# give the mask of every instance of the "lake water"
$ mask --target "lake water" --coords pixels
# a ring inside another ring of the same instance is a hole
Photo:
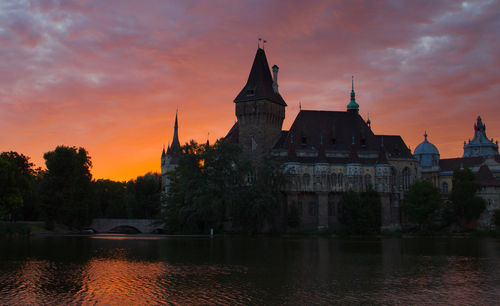
[[[491,238],[345,239],[318,237],[256,237],[176,238],[153,236],[96,235],[76,237],[34,237],[27,239],[0,239],[0,304],[103,304],[120,305],[169,303],[174,304],[348,304],[500,304],[500,240]]]

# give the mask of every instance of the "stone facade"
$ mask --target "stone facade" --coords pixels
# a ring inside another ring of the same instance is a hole
[[[254,101],[247,101],[241,102],[236,105],[236,116],[238,119],[240,144],[244,153],[253,160],[257,162],[263,155],[268,153],[270,148],[274,145],[280,136],[283,122],[285,115],[285,106],[277,104],[265,99]]]

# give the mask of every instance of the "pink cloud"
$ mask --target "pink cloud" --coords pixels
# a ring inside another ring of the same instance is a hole
[[[289,127],[297,112],[299,100],[304,108],[343,110],[349,99],[350,75],[355,75],[357,97],[364,117],[369,111],[376,133],[400,134],[413,149],[421,140],[425,129],[444,157],[461,156],[463,140],[472,136],[472,125],[477,115],[482,115],[487,125],[489,137],[500,137],[500,124],[495,119],[498,115],[500,40],[496,29],[500,28],[499,2],[467,1],[467,5],[454,1],[317,1],[177,2],[151,1],[146,4],[135,1],[35,1],[1,5],[0,32],[0,128],[5,131],[0,140],[2,150],[17,150],[32,157],[38,165],[43,165],[42,154],[60,144],[86,146],[94,160],[94,176],[127,179],[149,171],[159,171],[158,157],[163,144],[170,141],[175,109],[180,108],[180,139],[205,141],[209,132],[211,140],[224,136],[235,120],[233,99],[245,83],[255,52],[258,37],[267,38],[266,50],[269,62],[280,66],[280,91],[289,104],[284,129]]]

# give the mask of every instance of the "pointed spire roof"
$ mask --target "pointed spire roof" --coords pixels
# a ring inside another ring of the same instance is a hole
[[[259,47],[255,56],[253,64],[246,84],[234,100],[235,103],[248,101],[252,101],[266,99],[275,103],[285,106],[287,105],[279,93],[275,92],[273,88],[273,80],[264,50]]]
[[[355,97],[354,85],[353,76],[352,77],[352,83],[351,98],[350,102],[347,106],[347,110],[350,111],[358,112],[359,110],[359,106],[356,102]]]
[[[181,151],[181,147],[179,142],[178,133],[178,113],[176,109],[176,113],[174,126],[174,130],[172,142],[167,151],[167,154],[172,155],[180,155]]]
[[[162,155],[160,156],[164,157],[166,153],[165,150],[165,146],[163,145]]]

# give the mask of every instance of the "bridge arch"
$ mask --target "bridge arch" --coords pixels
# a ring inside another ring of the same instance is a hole
[[[115,232],[118,230],[130,230],[134,229],[141,233],[149,233],[160,232],[163,228],[164,224],[163,220],[159,219],[125,219],[97,218],[92,220],[90,227],[91,228],[100,233],[106,233]]]

